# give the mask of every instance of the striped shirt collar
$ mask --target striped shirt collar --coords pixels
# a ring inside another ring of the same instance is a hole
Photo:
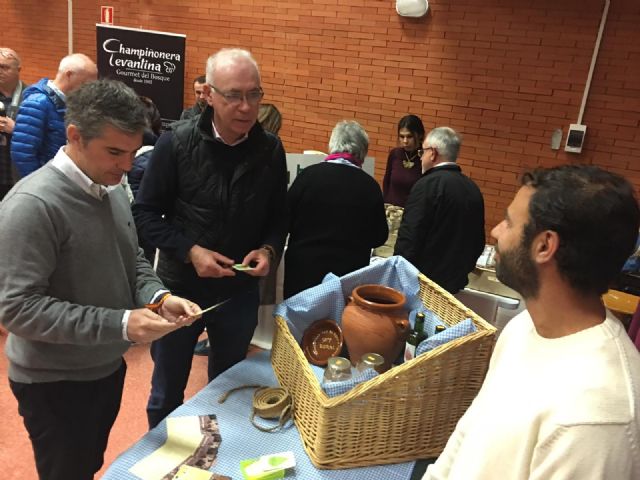
[[[63,100],[66,100],[66,96],[55,84],[52,80],[48,80],[47,85],[49,87]]]

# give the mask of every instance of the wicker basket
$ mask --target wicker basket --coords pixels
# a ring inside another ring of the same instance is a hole
[[[449,326],[471,317],[478,330],[474,333],[449,342],[354,388],[345,394],[331,398],[323,392],[300,347],[290,332],[285,319],[277,317],[272,349],[272,365],[280,384],[288,388],[294,399],[294,419],[306,451],[314,465],[321,469],[339,469],[402,462],[438,456],[443,449],[458,420],[468,407],[477,393],[485,376],[495,340],[495,328],[463,305],[450,294],[420,274],[420,297],[424,305],[439,315]]]

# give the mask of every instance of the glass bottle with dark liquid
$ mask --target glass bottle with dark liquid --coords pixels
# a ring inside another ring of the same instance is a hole
[[[440,333],[445,330],[446,330],[446,327],[443,325],[436,325],[434,335],[436,335]]]
[[[415,325],[413,329],[410,333],[408,337],[406,342],[405,353],[405,362],[410,360],[414,358],[416,349],[419,344],[426,338],[426,334],[424,332],[425,315],[421,312],[417,312],[415,320]]]

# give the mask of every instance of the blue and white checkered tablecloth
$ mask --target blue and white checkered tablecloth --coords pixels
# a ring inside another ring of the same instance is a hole
[[[390,465],[340,470],[319,470],[314,467],[303,449],[297,429],[293,425],[283,430],[273,433],[263,433],[252,426],[249,419],[252,404],[253,390],[242,390],[234,393],[221,405],[217,400],[221,394],[233,388],[247,384],[278,385],[270,363],[269,352],[263,352],[238,364],[218,377],[170,415],[171,417],[196,415],[213,414],[217,416],[222,441],[218,453],[218,459],[210,471],[229,476],[234,480],[242,480],[239,464],[241,460],[284,451],[293,451],[296,459],[296,468],[287,474],[286,479],[314,480],[318,479],[337,480],[409,480],[414,466],[414,462]],[[119,456],[109,468],[102,478],[106,480],[135,479],[139,478],[128,471],[133,465],[159,448],[166,440],[166,428],[164,420],[159,426],[146,434],[135,444]],[[269,421],[258,419],[265,426]]]

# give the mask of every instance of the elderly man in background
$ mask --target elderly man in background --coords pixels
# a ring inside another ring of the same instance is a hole
[[[428,277],[453,294],[464,288],[468,281],[468,275],[473,269],[485,246],[484,217],[484,201],[478,186],[464,174],[456,162],[461,144],[460,138],[452,128],[440,127],[432,130],[425,139],[421,156],[422,176],[413,186],[406,204],[395,247],[395,254],[403,256]]]
[[[511,320],[498,339],[485,380],[475,400],[460,420],[439,459],[427,471],[423,480],[464,480],[525,479],[636,480],[640,478],[640,356],[620,321],[604,308],[601,298],[633,249],[640,221],[640,213],[633,188],[627,180],[596,167],[576,165],[537,170],[524,175],[522,185],[508,208],[504,220],[490,232],[496,240],[496,275],[499,280],[522,295],[528,308]]]
[[[207,106],[207,101],[205,92],[206,78],[204,75],[198,77],[194,80],[193,84],[195,99],[195,104],[191,107],[183,111],[180,117],[180,120],[185,120],[190,119],[196,116],[201,114]]]
[[[22,178],[38,169],[55,156],[57,152],[66,142],[64,120],[66,108],[66,95],[85,83],[97,79],[97,67],[91,59],[83,54],[73,54],[63,58],[60,63],[57,74],[54,80],[44,78],[26,89],[24,93],[24,99],[19,109],[13,136],[11,148],[11,157]]]
[[[223,49],[207,60],[207,83],[204,87],[208,105],[201,114],[187,121],[178,122],[171,131],[164,133],[157,142],[133,207],[134,216],[140,235],[154,247],[160,248],[157,273],[169,288],[206,307],[223,302],[218,308],[204,315],[203,320],[154,342],[151,349],[154,365],[151,393],[147,408],[149,424],[153,428],[169,413],[181,404],[191,367],[193,350],[199,336],[206,327],[210,342],[208,375],[210,380],[245,358],[256,325],[259,302],[258,279],[268,273],[270,265],[282,252],[286,231],[286,200],[287,174],[284,148],[279,138],[265,131],[257,121],[259,107],[263,94],[257,63],[248,51],[240,49]]]
[[[90,479],[101,468],[110,430],[119,410],[126,368],[123,355],[132,342],[149,342],[192,322],[198,317],[200,310],[194,303],[168,293],[139,248],[128,198],[120,184],[123,174],[130,169],[134,154],[140,146],[146,121],[142,105],[134,91],[120,82],[107,80],[88,83],[69,95],[66,121],[68,142],[47,165],[17,183],[0,204],[0,314],[0,322],[10,333],[6,345],[10,383],[32,443],[39,477],[47,480]],[[149,301],[157,304],[143,308]]]
[[[17,53],[10,48],[0,47],[0,201],[4,197],[16,181],[17,174],[14,170],[10,155],[10,147],[19,105],[20,105],[26,85],[20,80],[21,60]]]

